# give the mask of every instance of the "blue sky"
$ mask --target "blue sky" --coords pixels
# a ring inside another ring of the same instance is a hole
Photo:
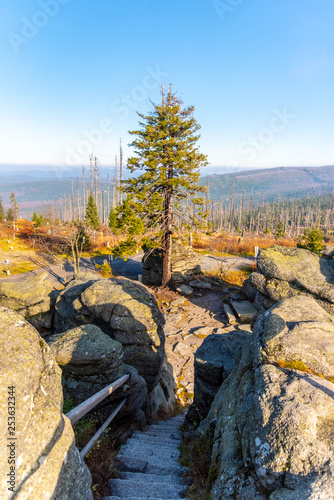
[[[334,2],[330,0],[190,0],[162,2],[157,0],[24,0],[13,0],[0,5],[0,53],[1,67],[0,90],[0,167],[21,164],[69,168],[87,163],[90,152],[96,154],[104,166],[112,165],[121,137],[126,156],[131,155],[129,130],[136,129],[138,121],[136,111],[147,112],[151,109],[150,100],[157,102],[160,98],[160,85],[171,81],[187,105],[195,105],[195,116],[201,127],[200,147],[213,166],[242,167],[262,167],[334,164],[333,118],[334,114],[333,84],[334,78]]]

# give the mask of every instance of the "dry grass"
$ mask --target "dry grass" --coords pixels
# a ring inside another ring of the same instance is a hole
[[[267,248],[275,244],[277,245],[291,247],[296,247],[297,244],[295,240],[286,238],[281,238],[277,239],[272,235],[260,237],[260,236],[255,237],[249,236],[241,238],[241,236],[220,234],[215,237],[207,238],[200,237],[198,240],[193,242],[193,249],[206,250],[213,252],[221,252],[222,254],[243,255],[254,255],[254,249],[256,245],[260,248],[258,249]]]
[[[308,367],[303,361],[297,360],[293,360],[289,361],[285,360],[277,360],[277,365],[282,368],[286,368],[300,371],[311,374],[329,381],[334,384],[334,378],[332,377],[326,377],[323,375]]]
[[[184,413],[185,409],[180,402],[176,402],[172,408],[171,409],[167,409],[163,406],[160,407],[156,416],[152,421],[163,421],[173,417]]]
[[[0,251],[4,251],[9,253],[15,251],[28,251],[32,249],[30,247],[25,241],[21,240],[16,234],[15,241],[13,238],[12,233],[8,238],[8,236],[4,239],[0,239]],[[12,249],[9,247],[13,247]],[[9,241],[10,243],[7,242]]]
[[[203,274],[217,281],[234,285],[242,286],[245,280],[249,277],[250,271],[246,270],[238,271],[226,271],[222,272],[219,270],[212,271],[208,271]]]
[[[116,478],[119,477],[119,472],[117,466],[117,457],[118,449],[115,448],[114,442],[110,440],[107,429],[104,433],[99,441],[89,453],[85,459],[85,461],[92,475],[92,488],[94,499],[99,499],[110,495],[110,489],[107,482],[112,478]]]
[[[99,440],[85,458],[85,462],[91,472],[92,478],[92,489],[95,500],[100,499],[111,494],[108,484],[109,479],[119,477],[119,473],[117,467],[117,456],[118,450],[115,446],[115,444],[110,438],[109,433],[111,428],[107,428]],[[80,419],[78,423],[74,425],[74,429],[76,442],[76,446],[82,449],[88,442],[102,425],[102,421],[96,412],[91,415]]]
[[[15,275],[29,272],[34,270],[38,268],[38,266],[29,262],[27,263],[22,263],[15,265],[10,265],[3,267],[0,276],[1,277],[7,276],[6,273],[6,267],[9,268],[11,275]]]
[[[180,463],[190,469],[190,474],[192,483],[187,492],[187,498],[194,500],[209,500],[210,496],[210,489],[212,484],[217,477],[217,469],[214,467],[211,468],[212,439],[206,435],[200,436],[195,435],[184,439],[179,447],[180,451]]]

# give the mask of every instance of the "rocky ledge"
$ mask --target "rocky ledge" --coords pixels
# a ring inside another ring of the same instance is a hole
[[[333,352],[334,338],[334,319],[312,297],[296,296],[281,301],[259,317],[251,334],[238,338],[236,342],[229,344],[231,351],[228,358],[223,335],[209,337],[205,340],[207,353],[212,349],[221,353],[222,367],[218,373],[216,367],[205,363],[205,354],[195,381],[195,401],[201,399],[202,383],[212,370],[217,380],[222,379],[220,388],[214,382],[216,394],[211,405],[206,408],[207,416],[201,423],[198,431],[212,436],[213,442],[211,461],[211,500],[226,499],[283,500],[327,500],[334,497],[334,386],[333,382],[334,360]],[[201,402],[205,401],[206,394],[202,394]],[[219,350],[216,342],[222,343]]]
[[[249,278],[244,282],[243,291],[248,297],[254,300],[254,304],[260,314],[271,307],[280,300],[290,297],[299,296],[308,296],[316,300],[318,304],[331,314],[334,314],[334,259],[320,257],[305,249],[282,247],[275,245],[269,248],[261,250],[257,259],[257,265],[258,271],[251,274]]]
[[[63,399],[61,381],[61,371],[54,359],[48,346],[35,329],[17,312],[0,307],[0,356],[1,406],[0,417],[2,430],[0,448],[1,498],[5,499],[14,498],[18,500],[28,499],[33,500],[63,499],[80,500],[93,500],[90,471],[82,460],[76,447],[73,430],[70,422],[62,412]],[[7,389],[12,386],[16,404],[15,424],[10,420],[14,433],[13,440],[7,439],[8,417],[12,415],[8,411],[9,394]],[[11,470],[9,460],[15,460],[15,465]]]
[[[69,283],[59,295],[56,304],[54,328],[55,333],[61,333],[76,327],[89,324],[97,326],[108,336],[122,344],[123,352],[123,362],[133,366],[145,380],[150,392],[158,382],[161,369],[164,358],[164,346],[165,338],[163,329],[164,319],[153,296],[146,287],[126,279],[111,279],[101,278],[95,274],[82,273]]]

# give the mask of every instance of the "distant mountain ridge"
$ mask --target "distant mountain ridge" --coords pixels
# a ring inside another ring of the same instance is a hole
[[[294,198],[300,198],[306,195],[314,196],[334,190],[334,165],[316,167],[280,167],[264,169],[257,169],[201,176],[199,183],[204,186],[209,185],[208,198],[214,202],[222,201],[229,204],[234,187],[236,203],[238,204],[244,191],[246,201],[250,199],[252,191],[254,203],[269,202]],[[13,173],[14,181],[9,174],[0,174],[0,194],[5,206],[8,206],[10,193],[14,192],[20,208],[21,216],[30,217],[34,210],[41,211],[43,205],[62,201],[65,193],[68,200],[71,192],[71,179],[67,177],[60,180],[56,173],[42,171],[42,179],[36,180],[35,177],[40,171],[35,171],[20,172],[24,178],[20,177],[17,172]],[[109,171],[110,182],[109,187],[111,193],[113,170],[103,170],[103,180],[100,184],[100,190],[107,191],[106,175]],[[81,172],[79,168],[76,173],[79,179],[79,189],[80,197],[82,192]],[[76,183],[77,177],[73,176],[74,196],[76,201]],[[88,172],[86,168],[86,187],[89,183]],[[51,178],[47,177],[52,174]]]
[[[243,190],[245,193],[245,199],[249,199],[253,189],[253,198],[256,203],[261,201],[270,202],[284,199],[299,198],[308,194],[312,196],[318,195],[333,190],[334,186],[334,165],[318,167],[279,167],[268,169],[257,169],[240,172],[221,174],[214,174],[201,177],[200,184],[204,186],[209,185],[209,197],[213,202],[220,201],[228,201],[231,197],[232,191],[234,186],[236,199],[241,198]]]

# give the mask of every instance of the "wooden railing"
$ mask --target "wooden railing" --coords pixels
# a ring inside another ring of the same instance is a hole
[[[126,382],[130,377],[129,373],[121,377],[76,407],[66,414],[69,419],[73,425],[81,418],[95,407],[109,395]],[[127,398],[124,398],[122,401],[113,412],[80,453],[82,459],[86,456],[107,427],[117,414],[126,402]]]

